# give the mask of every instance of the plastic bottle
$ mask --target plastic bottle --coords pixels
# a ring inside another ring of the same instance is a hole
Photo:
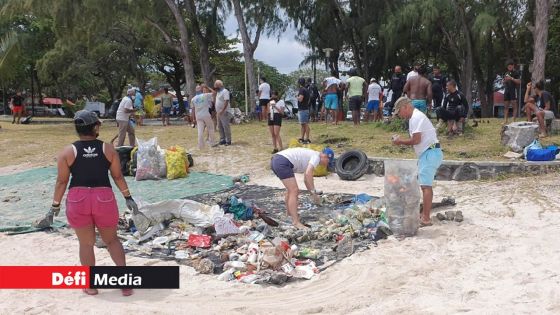
[[[311,259],[316,259],[319,257],[320,251],[321,250],[309,248],[301,248],[298,253],[298,257],[308,258]]]
[[[416,161],[396,161],[386,160],[385,165],[384,196],[386,204],[386,214],[388,223],[391,230],[396,236],[412,236],[416,234],[419,226],[419,207],[421,195],[420,188],[417,179],[417,165]]]

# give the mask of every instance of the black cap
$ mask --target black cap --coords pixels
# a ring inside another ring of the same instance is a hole
[[[77,112],[76,111],[74,118],[74,122],[76,126],[86,126],[95,124],[100,122],[96,114],[93,112],[86,110],[81,110]]]

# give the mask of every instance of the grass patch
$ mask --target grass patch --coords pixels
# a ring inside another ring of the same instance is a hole
[[[64,147],[77,139],[74,129],[72,124],[50,124],[14,125],[2,121],[2,128],[0,132],[0,167],[28,162],[40,165],[53,165],[56,154]],[[394,122],[390,124],[370,123],[354,127],[351,122],[345,122],[341,125],[336,126],[329,124],[311,123],[311,142],[316,143],[328,143],[338,155],[351,148],[363,150],[370,157],[416,158],[411,147],[399,147],[391,145],[390,136],[395,133],[408,138],[408,132],[402,128],[402,122]],[[489,123],[481,123],[475,128],[470,127],[465,130],[465,135],[451,138],[439,135],[439,139],[442,144],[445,160],[508,160],[501,156],[509,150],[500,145],[501,120],[491,118]],[[234,125],[232,129],[234,146],[237,150],[235,154],[243,154],[243,163],[250,165],[254,162],[264,163],[270,159],[271,140],[266,123],[256,121],[243,125]],[[165,148],[177,144],[196,151],[197,134],[195,129],[185,125],[168,127],[158,126],[144,126],[137,129],[137,137],[144,140],[157,135],[159,144]],[[284,145],[287,146],[290,138],[300,138],[300,125],[295,121],[285,120],[281,132]],[[108,141],[117,133],[116,123],[108,122],[102,125],[100,139]],[[543,140],[543,146],[560,142],[560,136],[556,135]],[[198,154],[212,157],[215,151],[209,150]]]

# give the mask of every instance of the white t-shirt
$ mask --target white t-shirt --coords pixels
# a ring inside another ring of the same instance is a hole
[[[410,71],[407,75],[407,82],[410,78],[418,76],[418,72],[417,72],[413,70],[414,71]]]
[[[409,121],[409,133],[411,137],[416,133],[421,133],[421,139],[420,143],[414,146],[415,153],[418,157],[429,147],[433,144],[439,142],[437,138],[436,130],[431,122],[424,113],[415,108],[413,112],[412,116]]]
[[[380,97],[381,90],[381,86],[377,83],[374,82],[368,86],[368,102],[374,100],[380,100],[379,95]]]
[[[119,121],[128,121],[132,112],[126,112],[125,109],[133,109],[133,103],[130,97],[126,96],[124,97],[123,97],[120,103],[116,113],[116,120]]]
[[[270,99],[270,85],[267,83],[265,82],[259,85],[259,90],[260,94],[259,99]]]
[[[327,88],[331,86],[332,85],[336,85],[338,86],[341,82],[341,80],[335,77],[328,77],[324,79],[324,82],[326,82],[326,86]]]
[[[197,120],[209,117],[211,117],[209,110],[212,105],[212,100],[213,96],[212,93],[205,93],[197,95],[192,99],[191,104],[191,106],[194,108],[196,117]]]
[[[218,113],[223,110],[225,106],[225,102],[230,100],[230,94],[228,90],[224,88],[221,91],[217,92],[216,98],[216,102],[215,104],[216,110]],[[228,107],[230,107],[229,105],[228,103]]]
[[[272,99],[269,103],[269,115],[271,120],[273,119],[273,115],[276,113],[278,113],[283,114],[286,107],[285,104],[286,103],[282,100],[280,100],[276,102],[273,100]],[[275,102],[275,104],[273,107],[272,103]],[[282,111],[278,111],[277,108],[281,110]]]
[[[293,169],[294,173],[305,173],[309,164],[314,168],[318,166],[320,162],[320,152],[305,148],[290,148],[276,153],[285,157],[294,165]]]

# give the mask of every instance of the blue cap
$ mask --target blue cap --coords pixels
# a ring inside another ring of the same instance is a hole
[[[322,153],[326,154],[328,156],[329,160],[328,168],[334,168],[334,151],[328,146],[323,149]]]

